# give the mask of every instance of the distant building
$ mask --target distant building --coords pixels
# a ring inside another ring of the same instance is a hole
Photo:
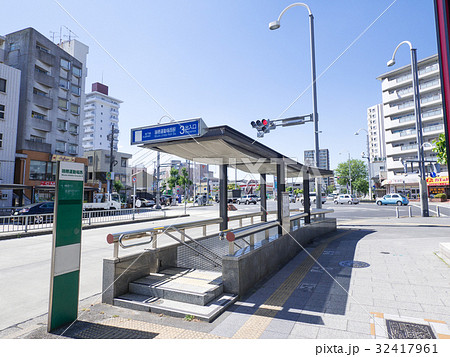
[[[84,89],[84,80],[86,73],[83,69],[84,64],[44,36],[32,28],[27,28],[13,33],[7,34],[3,52],[4,63],[21,71],[19,108],[17,130],[15,170],[15,183],[28,185],[34,188],[26,191],[27,202],[34,200],[47,200],[53,198],[56,164],[58,160],[85,162],[81,159],[80,134],[81,117],[83,105],[82,96]],[[35,194],[33,198],[33,189]]]
[[[5,44],[5,37],[0,36],[0,185],[9,185],[14,183],[14,170],[16,155],[16,142],[18,119],[19,98],[20,86],[20,78],[21,74],[20,70],[14,68],[4,64]],[[10,189],[4,189],[0,188],[0,207],[9,207],[13,206],[13,191]]]
[[[320,149],[319,152],[319,168],[329,170],[330,165],[329,154],[329,150],[327,149]],[[315,160],[315,150],[305,150],[304,153],[304,164],[308,166],[315,167],[316,167]]]
[[[411,65],[407,65],[379,76],[377,79],[381,81],[383,104],[384,121],[386,148],[386,164],[387,178],[381,183],[387,188],[387,192],[403,192],[413,198],[417,198],[419,193],[418,174],[418,165],[407,161],[418,160],[418,146],[416,138],[416,125],[414,110],[414,93],[412,85]],[[418,61],[419,87],[425,161],[436,161],[437,155],[432,149],[431,142],[444,132],[442,100],[439,64],[438,56],[435,55]],[[437,180],[429,178],[427,181],[429,194],[444,192],[450,193],[447,168],[443,164],[442,168],[446,172],[439,172]],[[427,164],[426,170],[431,171],[431,165]],[[405,172],[404,163],[408,163]]]
[[[108,86],[97,82],[92,84],[92,92],[86,95],[85,116],[83,124],[83,146],[84,150],[109,150],[111,143],[108,139],[108,134],[110,134],[114,125],[115,133],[119,131],[119,111],[121,100],[115,98],[108,95]],[[118,151],[118,135],[115,134],[113,145],[113,150]]]

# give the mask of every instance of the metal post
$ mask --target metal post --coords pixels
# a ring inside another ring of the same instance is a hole
[[[304,209],[304,213],[306,213],[309,215],[305,217],[305,224],[310,224],[311,220],[310,213],[310,206],[309,185],[309,174],[310,173],[306,172],[303,175],[303,189]],[[316,200],[317,202],[317,198],[316,196]]]
[[[158,150],[157,155],[157,163],[156,182],[156,204],[155,208],[157,209],[161,209],[160,200],[161,196],[160,198],[160,153]]]
[[[408,208],[409,217],[412,217],[412,208],[410,205]]]
[[[315,155],[315,163],[317,168],[319,168],[319,155],[320,151],[319,146],[319,132],[318,119],[317,100],[316,77],[315,54],[314,24],[314,18],[312,13],[309,14],[310,34],[311,60],[311,67],[312,87],[313,113],[314,133]],[[321,183],[321,178],[317,176],[315,180],[316,194],[316,208],[322,208],[321,196],[322,192]]]
[[[276,167],[277,173],[277,220],[279,224],[278,232],[279,234],[283,234],[282,229],[283,218],[282,209],[283,209],[282,204],[282,194],[285,190],[285,163],[281,160],[277,163]]]
[[[368,176],[369,194],[369,200],[372,200],[373,197],[372,193],[371,174],[371,163],[370,154],[369,149],[370,151],[369,144],[369,134],[367,131],[367,151],[368,169]]]
[[[440,217],[440,207],[438,206],[436,206],[437,213],[437,217]]]
[[[114,162],[113,150],[114,142],[114,137],[115,127],[113,123],[112,127],[110,143],[110,170],[111,178],[109,181],[109,188],[108,193],[111,195],[113,188],[113,181],[112,177]]]
[[[419,184],[420,199],[421,203],[422,217],[429,217],[428,198],[427,186],[426,182],[425,173],[425,168],[423,148],[423,138],[422,129],[421,114],[420,103],[419,84],[417,62],[417,58],[416,49],[411,48],[412,77],[414,93],[414,101],[416,121],[416,134],[418,149],[418,157],[420,170],[419,175],[420,179]]]
[[[133,207],[132,220],[135,220],[135,213],[136,197],[136,182],[133,182]]]
[[[226,230],[228,227],[228,223],[227,200],[227,181],[228,183],[227,174],[228,165],[224,164],[219,166],[219,196],[220,194],[219,201],[219,216],[223,220],[220,224],[220,230]]]
[[[399,207],[396,207],[396,218],[399,218]]]
[[[261,209],[262,213],[261,220],[263,222],[267,222],[267,193],[266,178],[266,174],[261,174],[260,177],[260,187],[261,205]]]
[[[349,181],[350,195],[352,195],[352,188],[351,179],[352,181],[351,176],[351,159],[350,161],[351,157],[349,152],[348,166],[349,168]]]

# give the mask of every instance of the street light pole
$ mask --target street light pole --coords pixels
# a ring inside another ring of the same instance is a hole
[[[308,11],[309,15],[310,38],[311,66],[312,91],[313,111],[314,133],[315,155],[315,163],[317,168],[319,168],[319,137],[318,118],[317,101],[316,78],[315,53],[314,23],[314,17],[308,5],[301,3],[295,3],[290,5],[283,10],[278,18],[278,20],[274,21],[269,24],[269,29],[274,30],[279,29],[280,25],[281,18],[286,11],[292,7],[299,6],[305,7]],[[316,176],[315,182],[316,190],[316,194],[319,199],[316,199],[316,208],[322,208],[322,197],[321,178]]]
[[[410,49],[411,61],[412,83],[414,94],[414,109],[416,121],[416,139],[418,147],[419,175],[419,187],[422,217],[429,217],[428,196],[428,192],[425,174],[425,167],[423,147],[423,139],[421,115],[419,85],[416,49],[413,48],[411,42],[407,41],[403,41],[396,47],[391,60],[387,62],[387,66],[391,66],[395,64],[395,55],[397,51],[402,44],[408,44]]]

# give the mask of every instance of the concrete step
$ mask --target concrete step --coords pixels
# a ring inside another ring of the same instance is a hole
[[[219,296],[223,293],[223,286],[221,276],[222,273],[190,269],[172,268],[143,277],[129,284],[129,293],[160,298],[202,306],[206,305],[211,301]]]
[[[114,299],[114,305],[116,306],[143,311],[148,311],[154,313],[183,318],[189,315],[194,317],[202,321],[211,322],[223,312],[232,304],[236,301],[238,295],[227,294],[223,294],[212,301],[205,306],[170,300],[144,295],[129,293]]]

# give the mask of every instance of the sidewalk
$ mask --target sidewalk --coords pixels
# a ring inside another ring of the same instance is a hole
[[[299,254],[278,272],[257,286],[252,293],[242,298],[221,316],[211,323],[199,322],[193,316],[183,319],[129,310],[95,302],[99,297],[93,297],[80,303],[79,320],[68,329],[56,331],[52,334],[46,333],[46,316],[39,317],[0,332],[0,338],[128,338],[163,339],[182,338],[193,339],[226,338],[241,339],[268,338],[289,339],[293,338],[330,339],[387,338],[389,334],[398,337],[406,334],[410,338],[450,338],[450,262],[439,256],[439,242],[450,242],[450,218],[427,218],[415,217],[346,221],[334,233],[308,245],[307,251]]]

